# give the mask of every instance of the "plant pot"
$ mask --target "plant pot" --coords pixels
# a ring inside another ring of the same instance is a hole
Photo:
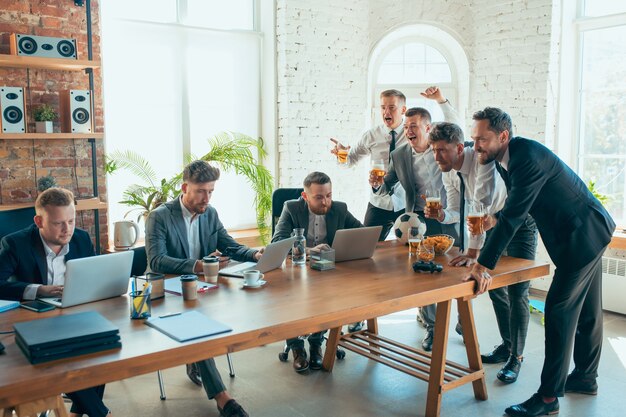
[[[53,122],[51,121],[37,121],[36,124],[36,132],[39,133],[53,133]]]

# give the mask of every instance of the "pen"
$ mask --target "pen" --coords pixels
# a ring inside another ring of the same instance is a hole
[[[160,315],[159,318],[166,318],[180,315],[183,313],[179,312],[174,312],[176,313],[169,313],[164,315]]]

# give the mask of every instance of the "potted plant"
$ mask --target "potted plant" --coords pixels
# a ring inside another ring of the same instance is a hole
[[[271,214],[271,197],[273,186],[273,179],[267,168],[257,162],[255,154],[260,158],[266,157],[262,138],[256,140],[244,134],[231,132],[222,132],[207,140],[211,151],[199,158],[188,156],[185,162],[190,162],[195,159],[200,159],[218,164],[222,170],[244,176],[257,195],[254,200],[257,217],[257,224],[263,242],[268,242],[271,229],[267,224]],[[133,207],[126,215],[134,211],[139,211],[138,221],[146,216],[158,206],[177,197],[180,193],[180,185],[182,181],[182,172],[169,179],[164,178],[159,181],[154,170],[146,159],[134,151],[115,151],[106,157],[105,171],[110,174],[119,169],[126,169],[142,180],[143,184],[132,184],[124,191],[124,200],[118,202]]]
[[[57,118],[57,114],[52,106],[48,104],[43,104],[34,109],[33,115],[36,122],[36,133],[53,133],[53,121]]]
[[[37,183],[37,191],[42,192],[50,188],[55,187],[57,186],[56,181],[54,177],[50,175],[49,175],[38,178]]]

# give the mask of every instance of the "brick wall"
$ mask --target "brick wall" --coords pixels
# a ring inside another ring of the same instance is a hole
[[[0,140],[0,204],[33,202],[37,195],[37,178],[51,174],[58,184],[73,191],[78,198],[93,196],[91,160],[91,147],[87,140]],[[43,36],[76,38],[79,59],[87,59],[87,37],[85,7],[76,7],[71,0],[0,0],[0,53],[9,54],[9,34],[15,32]],[[27,131],[34,132],[33,108],[42,103],[51,104],[59,114],[59,92],[70,89],[89,89],[88,76],[82,72],[75,72],[29,69],[14,69],[0,68],[0,84],[8,86],[30,86],[26,91],[26,103]],[[94,70],[95,123],[97,132],[103,132],[102,96],[100,70]],[[103,142],[97,139],[96,151],[100,200],[106,201],[106,184],[103,171]],[[98,61],[100,53],[98,2],[92,0],[93,57]],[[77,213],[77,225],[89,231],[94,236],[94,218],[92,210]],[[103,246],[108,240],[106,211],[100,210],[101,240]],[[62,131],[57,120],[54,124],[55,132]]]
[[[400,26],[417,23],[432,24],[450,33],[464,47],[470,62],[470,112],[488,105],[500,106],[508,110],[513,118],[517,134],[545,141],[546,126],[555,122],[546,118],[546,114],[552,114],[547,104],[550,62],[555,63],[555,39],[551,39],[552,0],[440,0],[435,2],[423,0],[355,0],[340,2],[321,1],[313,2],[279,0],[277,6],[278,118],[279,186],[298,186],[305,174],[313,169],[326,171],[334,179],[334,199],[346,201],[354,214],[362,220],[367,198],[367,161],[350,170],[340,170],[329,156],[328,137],[336,137],[345,142],[355,142],[367,125],[367,73],[369,56],[376,43],[386,34]],[[554,51],[551,59],[551,40]]]

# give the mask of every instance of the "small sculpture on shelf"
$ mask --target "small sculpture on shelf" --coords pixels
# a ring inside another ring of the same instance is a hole
[[[53,121],[57,118],[57,114],[52,106],[48,104],[42,104],[34,109],[33,116],[36,122],[36,133],[53,133]]]
[[[50,188],[58,186],[57,185],[56,181],[53,176],[49,175],[38,178],[37,183],[37,191],[42,192]]]

